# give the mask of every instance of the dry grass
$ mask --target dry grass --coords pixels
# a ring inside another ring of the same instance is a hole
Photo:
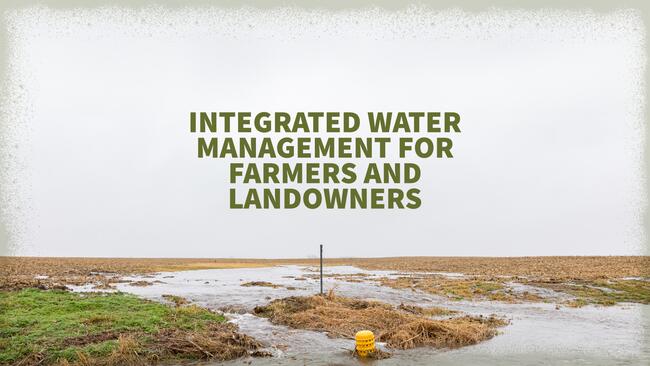
[[[327,296],[291,297],[272,301],[269,305],[257,307],[254,311],[256,315],[269,318],[271,322],[296,328],[327,332],[328,335],[335,337],[352,338],[357,331],[364,329],[373,331],[378,341],[385,342],[389,347],[397,349],[408,349],[421,346],[430,346],[440,348],[454,348],[477,343],[492,337],[497,333],[496,328],[506,324],[503,320],[493,318],[471,317],[467,316],[441,320],[434,320],[420,314],[415,314],[411,311],[405,311],[384,303],[340,297],[331,293]]]
[[[136,365],[143,364],[143,361],[138,352],[140,348],[140,345],[134,337],[130,335],[121,335],[118,339],[118,344],[116,349],[111,354],[105,362],[108,365]],[[89,364],[89,362],[85,362],[84,364]]]
[[[261,344],[251,337],[237,332],[237,328],[234,324],[228,323],[212,324],[207,331],[199,332],[191,332],[181,329],[169,329],[159,333],[156,336],[156,343],[162,348],[161,353],[183,358],[213,360],[224,361],[246,356],[262,347]]]
[[[82,352],[77,352],[76,361],[71,362],[66,359],[57,360],[54,364],[60,366],[136,366],[155,365],[164,360],[201,360],[224,361],[252,355],[257,357],[266,355],[259,351],[261,344],[252,338],[238,332],[235,325],[228,323],[214,324],[208,329],[204,331],[193,331],[181,329],[167,329],[155,335],[153,343],[144,348],[135,335],[128,334],[119,336],[117,346],[107,357],[93,357]],[[37,365],[41,361],[37,355],[26,361],[25,365]]]
[[[177,307],[178,307],[189,304],[188,300],[180,296],[174,295],[164,294],[163,293],[162,298],[171,302]]]
[[[445,308],[441,307],[429,307],[425,308],[413,305],[406,305],[402,303],[398,307],[398,309],[403,311],[417,315],[429,316],[436,317],[450,315],[459,313],[458,311]]]

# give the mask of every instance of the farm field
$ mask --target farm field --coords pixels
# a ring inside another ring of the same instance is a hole
[[[375,332],[379,350],[371,356],[388,365],[401,363],[454,365],[467,363],[504,364],[498,354],[510,354],[512,347],[523,350],[521,355],[509,356],[512,365],[526,363],[526,352],[540,352],[555,361],[584,356],[587,364],[605,364],[616,362],[643,364],[650,354],[644,345],[644,324],[650,301],[650,257],[534,257],[512,258],[450,257],[342,258],[324,260],[324,296],[317,296],[321,282],[316,259],[175,259],[2,257],[0,269],[0,307],[2,331],[0,335],[0,364],[139,365],[192,362],[273,365],[355,363],[353,333],[364,328]],[[611,337],[595,338],[588,335],[606,331]]]

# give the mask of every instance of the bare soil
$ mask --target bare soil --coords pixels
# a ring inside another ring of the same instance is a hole
[[[504,286],[505,281],[513,281],[563,292],[577,297],[579,301],[574,301],[570,306],[579,306],[590,303],[606,305],[627,301],[646,303],[650,302],[650,289],[647,282],[650,277],[650,256],[624,256],[586,257],[405,257],[381,258],[344,258],[324,259],[325,266],[348,265],[371,270],[387,270],[397,272],[429,272],[420,274],[379,279],[383,285],[395,288],[410,288],[456,299],[474,299],[513,302],[544,300],[532,293],[514,293]],[[186,259],[84,258],[0,257],[0,290],[13,290],[31,287],[45,289],[64,289],[66,285],[92,284],[99,289],[110,289],[126,275],[145,275],[158,272],[199,269],[261,267],[288,264],[315,266],[319,262],[315,259]],[[353,274],[329,274],[336,279],[355,282],[367,280],[365,273]],[[453,272],[468,275],[461,280],[435,275],[430,272]],[[151,284],[141,280],[130,285],[145,286]],[[318,275],[308,274],[294,279],[298,281]],[[243,286],[269,286],[260,282],[247,284]]]

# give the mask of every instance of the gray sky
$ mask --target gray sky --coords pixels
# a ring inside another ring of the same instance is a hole
[[[160,9],[143,12],[114,9],[95,11],[53,11],[41,8],[10,14],[12,61],[11,86],[16,102],[10,113],[16,116],[10,137],[17,144],[7,197],[3,197],[15,254],[75,256],[296,257],[315,255],[321,242],[330,256],[455,255],[581,255],[640,254],[643,241],[640,216],[644,198],[641,173],[643,24],[634,11],[599,15],[577,12],[498,12],[473,14],[412,9],[397,14],[378,10],[329,13],[282,9],[273,11],[201,9],[170,12]],[[416,210],[228,210],[228,161],[196,159],[196,136],[188,131],[189,111],[273,111],[350,110],[364,115],[368,111],[459,111],[463,133],[454,137],[454,160],[420,160],[422,206]]]

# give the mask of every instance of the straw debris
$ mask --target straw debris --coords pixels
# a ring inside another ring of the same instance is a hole
[[[268,318],[271,322],[295,328],[327,332],[330,337],[351,338],[359,329],[366,329],[374,332],[378,341],[386,343],[388,347],[396,349],[408,349],[423,346],[430,346],[438,348],[454,348],[474,344],[493,337],[497,334],[496,328],[508,324],[504,320],[493,317],[477,317],[465,316],[441,320],[436,320],[380,302],[361,300],[337,296],[331,293],[327,296],[291,297],[275,300],[264,306],[255,307],[254,311],[256,315]]]
[[[263,287],[278,288],[283,287],[283,286],[275,284],[265,281],[252,281],[250,282],[246,282],[241,284],[241,286],[246,287]]]
[[[143,287],[152,286],[153,284],[153,282],[141,280],[140,281],[136,281],[132,282],[129,283],[129,286],[138,287]]]
[[[236,325],[230,323],[210,324],[207,330],[199,332],[190,332],[180,329],[167,329],[157,334],[155,338],[157,344],[162,346],[161,353],[165,353],[183,358],[213,360],[223,361],[243,357],[258,351],[263,346],[257,341],[251,337],[238,332]]]
[[[273,289],[280,288],[284,288],[288,290],[296,290],[299,288],[292,286],[288,286],[276,284],[270,282],[264,281],[253,281],[249,282],[246,282],[241,284],[241,286],[246,287],[262,287],[275,288]]]

